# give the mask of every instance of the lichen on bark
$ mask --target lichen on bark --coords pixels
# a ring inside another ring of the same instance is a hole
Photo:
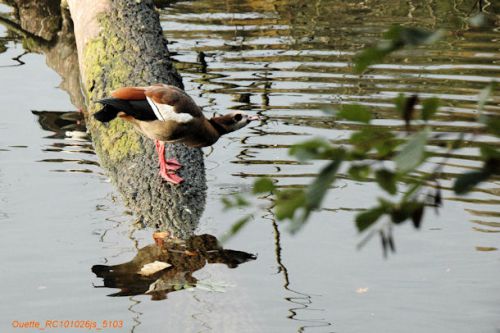
[[[108,95],[110,91],[123,86],[125,82],[140,81],[137,77],[131,78],[129,74],[134,73],[139,74],[135,70],[137,51],[126,39],[120,37],[120,32],[117,25],[112,24],[113,20],[117,21],[116,10],[109,15],[102,15],[98,18],[102,31],[97,37],[87,42],[83,51],[83,70],[85,77],[83,84],[88,103],[88,114],[90,115],[98,111],[101,105],[95,101]],[[89,125],[91,132],[96,133],[95,139],[100,141],[97,147],[103,155],[109,156],[105,163],[118,163],[121,159],[128,158],[132,155],[141,153],[140,136],[129,124],[121,121],[113,121],[106,125],[102,125],[90,118]]]

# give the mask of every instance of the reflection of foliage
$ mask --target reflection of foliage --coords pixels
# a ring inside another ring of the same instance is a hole
[[[355,219],[357,228],[361,232],[366,231],[385,216],[389,222],[378,230],[381,237],[384,251],[395,249],[392,237],[392,225],[411,220],[415,228],[419,229],[426,207],[439,207],[442,203],[441,186],[438,180],[445,163],[453,151],[461,147],[467,138],[462,134],[447,137],[444,141],[442,135],[433,133],[430,121],[438,110],[440,101],[436,98],[426,98],[419,103],[419,95],[407,96],[400,94],[395,101],[395,106],[405,124],[406,135],[402,136],[386,127],[377,126],[372,123],[372,112],[362,105],[347,105],[335,111],[326,110],[337,119],[356,123],[359,129],[350,136],[347,145],[339,147],[322,138],[316,138],[292,146],[288,153],[300,161],[319,160],[328,160],[311,184],[304,188],[279,188],[271,178],[261,178],[254,183],[254,194],[271,194],[274,212],[277,220],[291,220],[290,228],[293,233],[302,227],[314,210],[320,208],[328,190],[336,180],[337,173],[341,166],[346,166],[351,179],[362,181],[373,179],[388,197],[378,197],[378,204],[358,214]],[[413,47],[435,41],[441,33],[434,33],[414,28],[406,28],[397,26],[390,29],[384,36],[384,40],[360,53],[355,59],[354,70],[361,73],[371,65],[382,61],[385,56],[404,47]],[[500,174],[500,151],[491,145],[481,144],[479,157],[483,166],[477,170],[456,176],[453,187],[454,192],[461,195],[471,191],[479,183]],[[500,138],[500,118],[493,115],[486,115],[483,109],[494,88],[493,83],[480,92],[478,109],[481,115],[477,119],[481,126],[481,130]],[[442,162],[430,171],[423,172],[421,167],[434,155],[425,148],[432,141],[442,141],[447,148]],[[248,205],[248,201],[239,196],[232,200],[227,198],[223,201],[227,207],[240,207]],[[246,218],[236,224],[238,231],[250,218]],[[378,231],[373,228],[362,244]]]

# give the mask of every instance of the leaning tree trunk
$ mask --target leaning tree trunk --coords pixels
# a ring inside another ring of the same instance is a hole
[[[184,165],[179,174],[185,179],[184,183],[178,186],[163,182],[158,173],[158,161],[155,154],[154,143],[138,134],[129,124],[117,119],[104,126],[91,117],[101,106],[94,101],[109,95],[110,91],[123,86],[142,86],[162,82],[182,87],[181,79],[173,67],[169,57],[167,42],[163,36],[158,15],[151,0],[95,0],[91,1],[67,0],[74,26],[83,91],[89,116],[87,123],[97,152],[102,165],[109,173],[113,181],[123,196],[125,202],[147,225],[172,231],[176,236],[185,237],[195,228],[204,209],[206,192],[206,184],[202,150],[187,147],[183,145],[171,145],[167,147],[167,154],[176,157]]]

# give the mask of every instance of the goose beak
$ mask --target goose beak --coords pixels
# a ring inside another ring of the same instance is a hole
[[[264,118],[258,115],[251,115],[247,117],[248,121],[252,121],[263,120]]]

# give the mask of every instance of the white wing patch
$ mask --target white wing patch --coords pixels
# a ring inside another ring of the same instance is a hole
[[[154,113],[158,120],[160,120],[164,121],[164,119],[155,103],[148,97],[146,97],[147,100],[149,104],[153,110]]]
[[[167,121],[171,120],[180,123],[186,123],[192,120],[193,118],[192,116],[186,113],[178,113],[174,112],[174,107],[170,105],[165,104],[155,103],[150,97],[146,97],[148,102],[152,108],[157,118],[162,121]]]
[[[158,261],[154,261],[154,262],[146,264],[142,267],[138,273],[142,275],[147,276],[152,275],[168,267],[172,266],[171,264],[164,262]]]

